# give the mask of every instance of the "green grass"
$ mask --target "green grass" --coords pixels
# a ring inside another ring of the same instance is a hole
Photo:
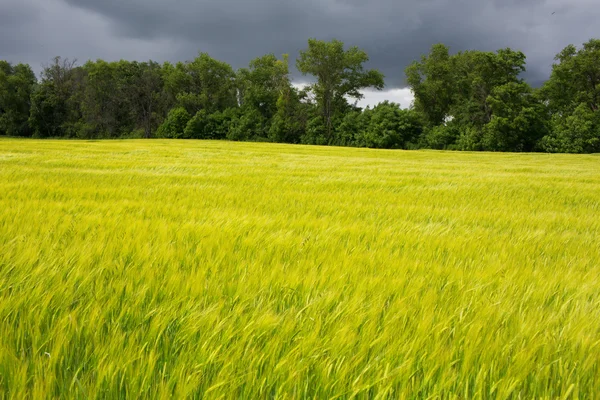
[[[198,141],[62,141],[0,140],[0,398],[265,398],[550,398],[596,398],[600,392],[600,156],[393,151]]]

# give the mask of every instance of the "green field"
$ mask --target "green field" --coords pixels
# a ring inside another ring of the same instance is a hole
[[[275,398],[525,398],[596,398],[600,392],[600,156],[399,151],[202,141],[47,141],[0,139],[0,398]]]

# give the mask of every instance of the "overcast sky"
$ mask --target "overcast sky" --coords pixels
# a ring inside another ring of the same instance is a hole
[[[348,45],[357,45],[367,51],[371,59],[369,66],[380,69],[386,76],[387,90],[382,93],[368,92],[363,105],[389,99],[410,106],[410,92],[404,89],[404,67],[438,41],[445,43],[454,51],[470,49],[487,50],[510,47],[524,51],[528,57],[527,79],[535,85],[547,78],[554,55],[569,43],[579,45],[593,37],[600,37],[600,4],[595,0],[283,0],[0,0],[0,59],[29,63],[37,71],[55,55],[78,59],[82,64],[85,60],[100,58],[108,60],[124,59],[174,61],[191,59],[200,51],[209,52],[213,57],[229,62],[235,69],[244,66],[254,57],[268,53],[289,53],[293,59],[304,46],[309,37],[324,39],[338,38]],[[304,78],[294,75],[295,82],[301,82]]]

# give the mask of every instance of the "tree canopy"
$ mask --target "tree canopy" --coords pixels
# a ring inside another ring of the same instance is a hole
[[[311,87],[322,116],[327,140],[331,141],[334,128],[334,119],[341,116],[348,107],[347,98],[360,99],[364,97],[359,90],[371,87],[382,90],[384,86],[384,79],[383,74],[376,70],[364,70],[364,65],[369,59],[365,51],[353,46],[345,51],[343,42],[336,40],[329,42],[321,41],[314,39],[308,39],[308,49],[301,51],[296,65],[299,71],[305,75],[310,74],[316,78],[316,82]]]
[[[347,47],[339,40],[324,41],[309,38],[307,46],[296,58],[296,68],[311,81],[302,89],[292,84],[288,55],[267,54],[251,61],[247,67],[236,71],[228,64],[202,52],[188,62],[169,63],[95,60],[80,65],[75,61],[57,57],[43,69],[38,79],[28,65],[0,61],[0,135],[17,136],[86,138],[153,137],[199,139],[247,140],[381,148],[568,152],[600,152],[600,40],[592,39],[579,48],[571,44],[557,54],[551,75],[541,88],[533,88],[522,78],[526,68],[526,55],[509,47],[494,52],[473,50],[454,52],[443,44],[436,44],[425,54],[405,69],[406,83],[414,94],[414,102],[408,110],[388,101],[363,109],[357,106],[365,88],[384,89],[384,77],[378,70],[368,68],[369,56],[359,47]]]

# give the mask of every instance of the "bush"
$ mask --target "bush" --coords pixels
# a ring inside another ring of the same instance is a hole
[[[236,109],[228,109],[222,112],[218,111],[209,115],[205,110],[201,110],[191,119],[189,121],[185,128],[184,133],[184,138],[207,139],[217,140],[226,138],[230,128],[232,121],[236,119],[237,115]]]
[[[591,110],[584,104],[582,104],[575,109],[573,113],[565,118],[555,115],[552,121],[552,133],[544,137],[540,140],[539,147],[543,150],[549,152],[582,153],[587,153],[600,152],[600,112]]]
[[[441,125],[429,129],[424,133],[421,142],[421,147],[442,150],[452,149],[456,148],[456,142],[460,135],[460,130],[454,125]]]
[[[226,136],[228,140],[242,141],[264,137],[264,126],[265,122],[264,118],[258,110],[254,109],[244,111],[241,116],[232,119]]]
[[[301,144],[324,145],[329,144],[325,135],[326,129],[321,116],[316,116],[308,120],[305,133],[301,137]]]
[[[188,112],[183,107],[179,107],[173,109],[169,112],[167,117],[163,123],[159,127],[157,131],[157,137],[168,138],[180,138],[184,136],[184,131],[187,125],[191,118]]]
[[[423,125],[418,114],[414,111],[401,109],[399,105],[386,101],[371,109],[365,109],[364,114],[366,128],[362,129],[357,135],[356,140],[356,144],[361,147],[382,148],[406,148],[416,141],[423,131]]]
[[[360,132],[364,131],[365,127],[365,121],[364,114],[360,111],[349,111],[344,117],[336,130],[334,142],[336,145],[345,146],[355,146],[357,138]]]

